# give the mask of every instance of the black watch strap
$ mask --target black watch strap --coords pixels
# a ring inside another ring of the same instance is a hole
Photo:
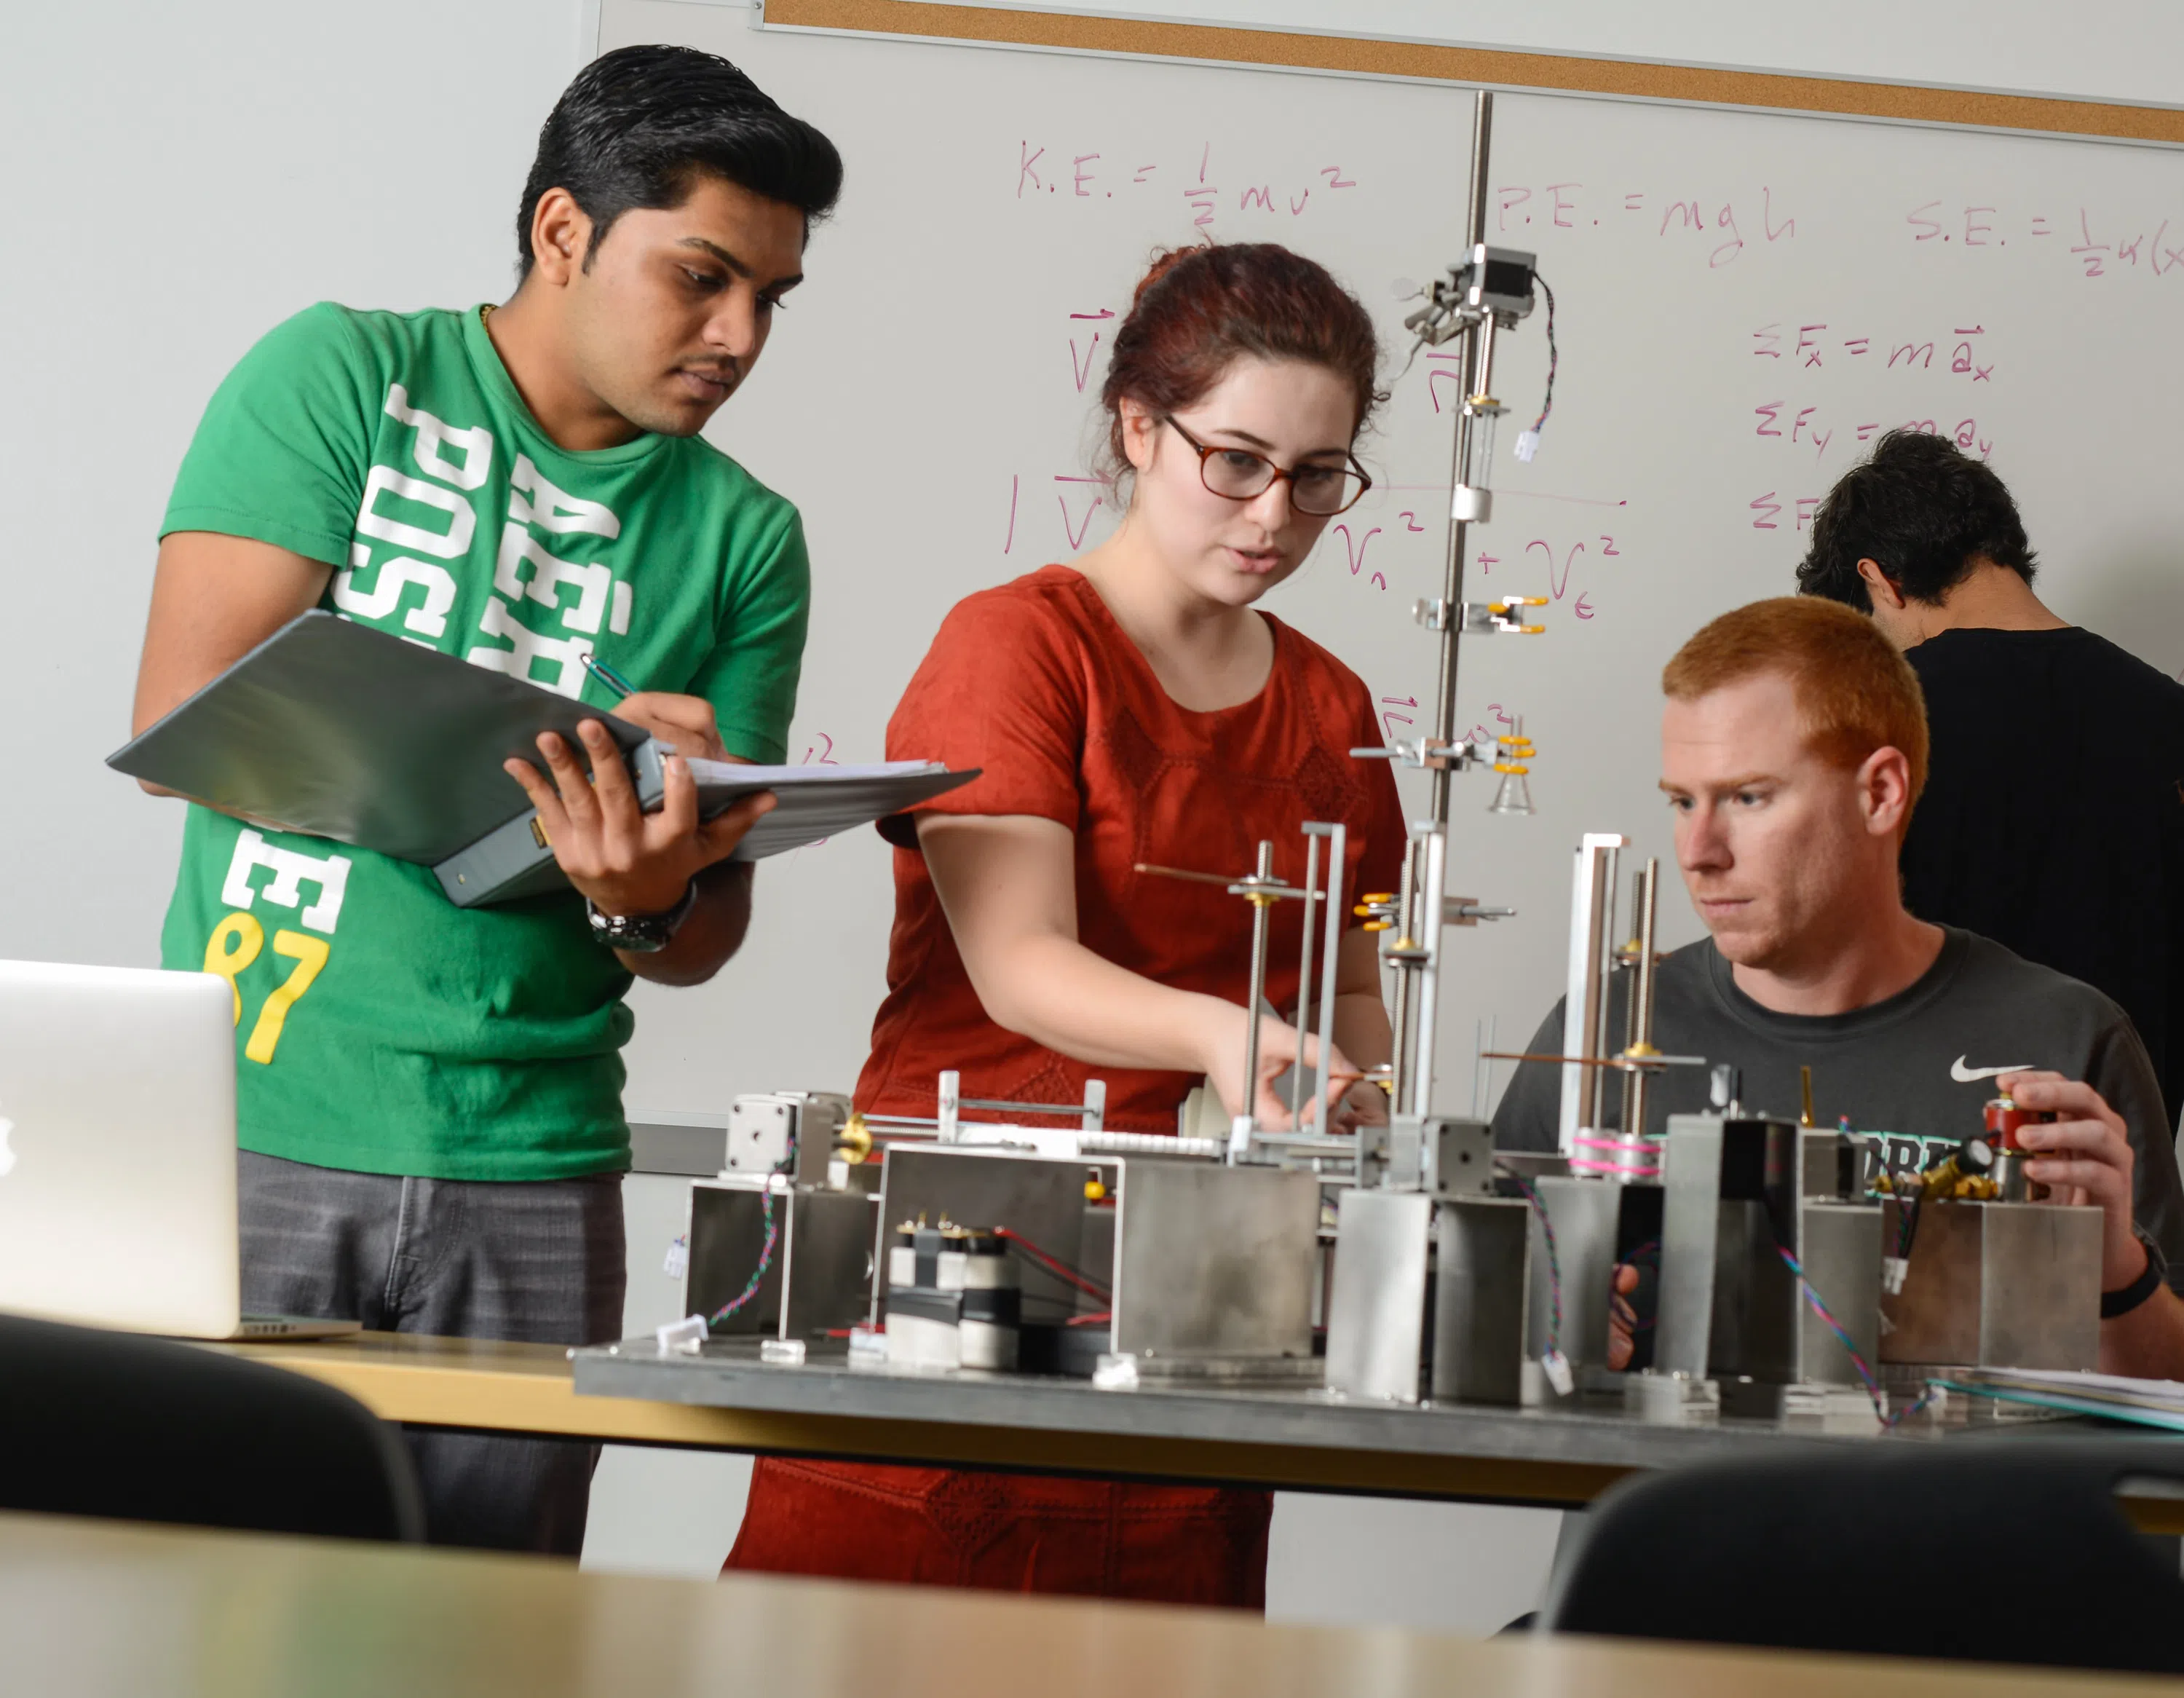
[[[2140,1276],[2130,1284],[2115,1291],[2102,1293],[2100,1299],[2100,1315],[2103,1320],[2114,1319],[2131,1313],[2148,1300],[2161,1286],[2165,1271],[2160,1260],[2153,1254],[2149,1246],[2146,1266]]]

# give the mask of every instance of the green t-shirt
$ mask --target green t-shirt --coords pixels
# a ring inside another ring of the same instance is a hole
[[[702,439],[646,436],[610,450],[565,453],[532,419],[475,311],[363,312],[321,303],[275,328],[242,360],[213,397],[180,472],[161,533],[199,530],[257,539],[337,567],[323,605],[343,617],[609,708],[613,700],[579,663],[588,651],[644,688],[699,695],[713,703],[729,751],[765,763],[783,760],[808,617],[809,565],[797,511]],[[225,973],[237,993],[241,1147],[310,1165],[370,1172],[493,1181],[558,1178],[627,1167],[629,1136],[620,1099],[630,975],[588,935],[582,900],[571,892],[478,910],[452,907],[428,869],[313,837],[262,830],[192,805],[162,945],[166,968]]]

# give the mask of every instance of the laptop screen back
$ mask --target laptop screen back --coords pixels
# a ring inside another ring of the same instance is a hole
[[[233,993],[218,975],[0,960],[0,1310],[134,1330],[209,1337],[230,1335],[239,1323]]]

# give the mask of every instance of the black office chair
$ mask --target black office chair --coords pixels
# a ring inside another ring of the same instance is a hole
[[[2150,1436],[2092,1439],[2025,1433],[1929,1444],[1895,1443],[1698,1465],[1624,1481],[1593,1505],[1582,1543],[1551,1584],[1539,1630],[1813,1650],[2184,1673],[2184,1591],[2172,1543],[2165,1563],[2114,1500],[2117,1483],[2131,1477],[2184,1478],[2184,1442]]]
[[[343,1392],[287,1371],[165,1340],[0,1315],[0,1509],[284,1533],[421,1543],[425,1521],[415,1473],[398,1433]]]

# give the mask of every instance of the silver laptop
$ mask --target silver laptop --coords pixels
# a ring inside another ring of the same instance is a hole
[[[240,1311],[233,991],[219,975],[0,960],[0,1310],[71,1322],[207,1340],[329,1336],[359,1331],[358,1322],[242,1315]]]

